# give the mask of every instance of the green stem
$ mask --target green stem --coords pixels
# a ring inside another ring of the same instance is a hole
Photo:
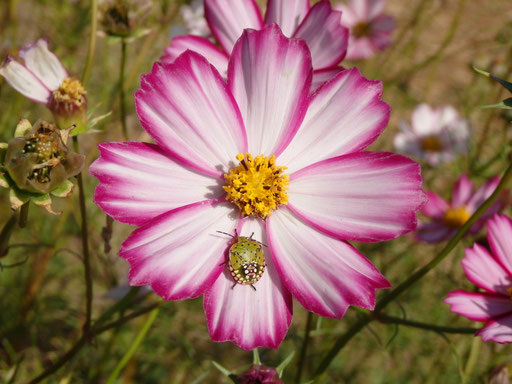
[[[89,80],[93,62],[94,61],[94,57],[96,42],[97,19],[98,9],[98,0],[91,0],[91,29],[90,33],[88,51],[86,61],[86,65],[82,77],[82,85],[86,88]]]
[[[123,137],[127,142],[129,139],[126,120],[125,93],[125,78],[126,56],[126,51],[127,45],[125,39],[121,39],[121,49],[120,72],[120,113]]]
[[[25,228],[28,220],[29,206],[29,202],[27,202],[23,204],[20,209],[19,222],[19,227],[21,228]]]
[[[8,252],[9,248],[9,244],[10,238],[16,226],[17,216],[14,212],[9,219],[5,224],[0,233],[0,258],[6,256]]]
[[[252,350],[253,354],[253,364],[256,365],[261,365],[261,360],[259,354],[258,348],[255,348]]]
[[[501,195],[512,178],[512,162],[508,167],[494,192],[490,196],[474,213],[467,222],[463,225],[434,259],[427,264],[412,275],[409,278],[379,300],[375,306],[374,315],[378,317],[379,313],[402,293],[427,274],[431,270],[435,267],[445,258],[446,258],[472,226],[498,198]],[[337,354],[351,339],[356,334],[366,326],[373,319],[368,316],[363,316],[359,321],[352,326],[349,330],[339,337],[320,364],[315,373],[315,377],[320,375],[325,371]]]
[[[90,331],[92,312],[92,306],[93,288],[91,272],[90,259],[88,241],[88,234],[87,219],[84,188],[83,183],[82,173],[79,173],[77,177],[79,192],[79,203],[81,215],[81,231],[84,271],[84,275],[86,286],[86,317],[82,332],[86,334]],[[75,152],[79,153],[78,136],[73,136],[73,143]]]
[[[308,312],[305,330],[304,334],[304,338],[302,346],[298,363],[296,376],[295,381],[297,384],[300,383],[303,369],[306,359],[307,350],[310,338],[310,334],[311,330],[313,315],[311,312]]]
[[[472,343],[469,356],[464,369],[464,373],[463,377],[466,382],[471,382],[470,378],[473,372],[476,362],[477,362],[480,349],[482,342],[481,338],[477,337],[473,337]]]
[[[473,334],[479,330],[477,328],[465,327],[453,327],[443,326],[410,320],[395,317],[380,313],[375,316],[377,320],[383,323],[388,323],[404,325],[411,327],[434,331],[442,333],[463,334]]]
[[[114,369],[114,370],[108,378],[105,384],[113,384],[125,366],[127,365],[144,339],[147,333],[151,327],[159,312],[159,308],[155,308],[152,312],[150,312],[140,331],[137,335],[132,344]]]
[[[76,342],[68,352],[62,356],[59,360],[35,378],[31,380],[28,384],[36,384],[40,382],[57,371],[62,367],[70,360],[87,344],[88,338],[86,335],[82,335],[80,339]],[[137,317],[154,310],[162,305],[163,301],[141,309],[121,318],[102,327],[93,327],[90,332],[89,336],[92,337],[97,336],[104,332],[117,327]]]

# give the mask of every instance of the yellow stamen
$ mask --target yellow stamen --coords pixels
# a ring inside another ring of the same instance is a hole
[[[471,215],[467,210],[465,206],[462,206],[458,208],[450,208],[446,211],[442,220],[444,224],[450,227],[458,228],[465,224]]]
[[[247,216],[251,215],[265,219],[272,214],[272,211],[278,209],[280,205],[286,205],[288,201],[288,197],[285,191],[288,189],[289,179],[288,175],[282,173],[287,167],[279,167],[275,165],[275,155],[268,157],[260,155],[253,159],[252,154],[247,153],[244,155],[239,153],[235,158],[241,163],[234,168],[230,169],[229,173],[224,175],[226,185],[222,188],[227,192],[226,199],[238,206],[243,216]]]
[[[57,90],[53,91],[53,97],[54,101],[58,104],[64,103],[65,104],[74,104],[74,106],[79,107],[86,103],[86,90],[79,81],[71,78],[66,78]]]
[[[420,143],[421,147],[424,151],[433,152],[438,152],[442,150],[443,148],[443,143],[440,139],[440,138],[434,135],[430,136],[428,136],[423,138]]]

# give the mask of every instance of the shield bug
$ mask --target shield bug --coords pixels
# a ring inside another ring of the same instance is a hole
[[[236,229],[234,236],[224,232],[218,231],[217,232],[231,236],[234,241],[229,250],[228,255],[228,260],[221,265],[227,264],[231,274],[235,282],[232,287],[232,290],[237,284],[250,285],[255,290],[254,284],[261,278],[265,269],[266,265],[262,248],[263,244],[257,241],[252,239],[253,233],[248,237],[238,236]]]

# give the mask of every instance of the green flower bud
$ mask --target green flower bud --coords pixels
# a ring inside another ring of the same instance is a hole
[[[61,131],[53,124],[42,121],[35,124],[32,130],[23,136],[11,139],[8,143],[5,159],[5,170],[20,190],[40,194],[46,194],[59,186],[69,178],[77,175],[82,170],[85,157],[68,149],[62,137],[67,137],[67,131]]]

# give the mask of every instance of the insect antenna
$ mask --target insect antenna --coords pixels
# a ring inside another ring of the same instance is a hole
[[[218,233],[224,234],[230,236],[231,238],[235,238],[238,237],[236,230],[235,228],[235,236],[231,234],[221,231],[215,231]]]

